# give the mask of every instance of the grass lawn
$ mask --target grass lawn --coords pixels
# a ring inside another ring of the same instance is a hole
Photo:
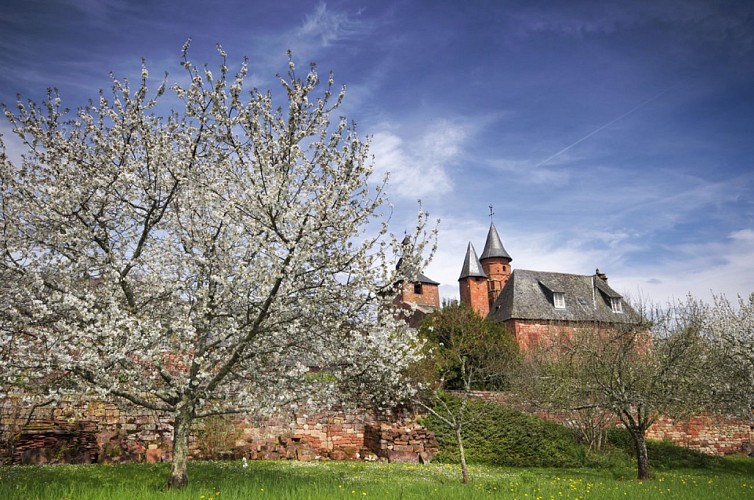
[[[518,468],[471,465],[472,482],[468,485],[460,485],[458,465],[444,464],[416,465],[354,462],[249,462],[249,468],[243,468],[240,462],[199,462],[189,464],[189,487],[181,491],[165,491],[168,472],[168,464],[146,465],[141,464],[73,466],[17,466],[0,468],[0,499],[125,499],[181,499],[210,500],[264,498],[277,499],[351,499],[362,498],[395,499],[453,499],[466,498],[569,499],[584,498],[607,499],[697,499],[701,498],[754,499],[754,458],[729,458],[716,460],[702,467],[668,470],[655,470],[653,480],[641,483],[635,480],[635,469],[627,466],[570,469]]]

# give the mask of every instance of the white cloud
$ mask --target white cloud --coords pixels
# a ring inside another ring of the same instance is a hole
[[[449,172],[462,155],[465,143],[469,135],[469,127],[463,124],[444,120],[440,120],[434,124],[422,130],[419,135],[405,136],[386,123],[376,127],[377,132],[373,135],[371,149],[375,159],[375,169],[378,174],[389,173],[390,177],[388,192],[392,195],[415,199],[430,195],[441,195],[450,191],[453,183]]]
[[[712,294],[723,294],[732,298],[738,295],[747,296],[754,291],[754,229],[748,228],[732,232],[725,240],[693,245],[682,245],[673,250],[680,256],[670,261],[648,262],[639,269],[621,269],[620,283],[629,291],[637,291],[660,302],[673,298],[678,299],[690,293],[697,298],[709,300]]]

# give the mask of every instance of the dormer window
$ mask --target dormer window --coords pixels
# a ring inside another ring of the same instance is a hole
[[[611,308],[614,313],[622,313],[622,305],[620,297],[610,297],[610,302]]]
[[[566,307],[565,298],[565,294],[561,292],[553,292],[553,303],[555,308],[558,309],[565,309]]]
[[[550,281],[549,283],[542,280],[538,280],[539,285],[540,285],[545,296],[551,302],[555,309],[566,309],[565,292],[565,288],[559,283]]]

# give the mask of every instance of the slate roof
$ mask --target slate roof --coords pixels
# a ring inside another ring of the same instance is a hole
[[[409,281],[413,283],[418,283],[416,282],[427,284],[436,285],[440,286],[440,283],[433,280],[422,273],[421,272],[417,275],[410,279],[407,273],[401,272],[397,282],[405,281]]]
[[[564,321],[614,323],[629,323],[639,321],[639,316],[608,284],[596,275],[580,275],[515,269],[512,273],[501,293],[491,308],[490,317],[501,322],[513,319],[523,319],[553,321]],[[553,302],[553,293],[563,293],[565,298],[565,309],[556,309]],[[621,301],[622,313],[613,312],[610,301],[611,297]]]
[[[417,282],[428,284],[436,285],[440,285],[440,283],[433,280],[429,278],[425,275],[423,273],[419,273],[418,277],[414,280]]]
[[[512,257],[508,254],[503,245],[494,223],[491,223],[483,252],[480,258],[482,260],[489,258],[500,257],[505,258],[512,262]]]
[[[461,273],[458,279],[460,280],[467,277],[479,277],[488,278],[480,263],[472,243],[469,243],[468,246]]]
[[[428,277],[420,272],[412,279],[409,279],[410,271],[405,264],[402,256],[398,261],[396,268],[398,271],[399,277],[399,281],[407,281],[424,283],[434,285],[440,285],[440,283],[433,280]]]

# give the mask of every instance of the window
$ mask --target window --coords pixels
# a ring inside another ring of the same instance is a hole
[[[418,282],[416,283],[414,283],[414,294],[421,295],[422,293],[422,283]]]
[[[565,309],[566,306],[565,301],[565,294],[561,292],[553,292],[553,302],[556,309]]]
[[[610,300],[611,307],[613,312],[616,313],[622,313],[622,306],[621,299],[618,297],[611,297]]]

